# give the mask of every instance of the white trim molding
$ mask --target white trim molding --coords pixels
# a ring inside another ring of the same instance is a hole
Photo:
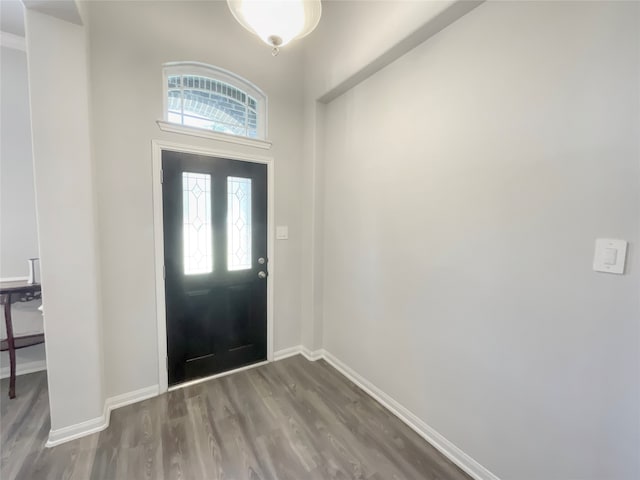
[[[471,477],[476,480],[500,480],[500,479],[422,420],[416,415],[386,393],[349,367],[335,356],[324,350],[322,356],[327,362],[397,417]]]
[[[272,147],[272,142],[264,140],[255,139],[202,129],[200,128],[193,127],[176,124],[161,120],[157,120],[156,123],[162,131],[192,136],[236,144],[268,150]]]
[[[17,35],[2,31],[0,31],[0,46],[26,52],[26,42],[25,38]]]
[[[299,345],[279,350],[274,353],[273,360],[276,361],[291,357],[297,355],[303,355],[307,360],[311,361],[315,361],[323,358],[324,350],[319,350],[313,351],[302,345]]]
[[[306,358],[311,361],[316,361],[322,358],[324,358],[324,350],[319,350],[313,351],[304,346],[301,346],[301,351],[300,353]]]
[[[302,353],[302,348],[301,344],[296,346],[287,348],[279,350],[275,352],[273,357],[274,361],[276,361],[291,357]]]
[[[83,422],[63,428],[50,430],[48,441],[46,443],[46,447],[53,447],[106,429],[109,425],[111,412],[116,409],[128,405],[139,402],[158,395],[159,391],[158,385],[154,385],[148,387],[124,394],[108,398],[105,402],[103,414],[99,417]]]
[[[154,226],[156,308],[158,355],[159,387],[160,393],[168,391],[167,353],[165,295],[164,266],[164,236],[162,198],[162,150],[179,152],[265,164],[267,168],[267,255],[269,263],[269,280],[267,284],[267,361],[273,361],[274,290],[276,262],[274,245],[275,239],[275,163],[273,157],[247,153],[224,150],[216,148],[206,148],[157,140],[152,140],[153,204]]]
[[[0,282],[11,282],[24,281],[28,281],[29,277],[2,277],[4,278],[0,278]]]
[[[52,429],[50,430],[48,439],[45,445],[48,448],[56,446],[85,436],[99,432],[107,428],[109,424],[109,414],[105,404],[105,409],[102,415],[99,417],[66,427],[58,429]]]
[[[272,359],[276,361],[300,354],[310,361],[323,359],[339,372],[369,395],[413,430],[452,462],[475,480],[501,480],[497,476],[483,466],[397,401],[326,350],[322,349],[313,351],[302,345],[298,345],[279,350],[272,354]],[[46,446],[51,447],[106,429],[109,425],[111,411],[121,407],[159,395],[162,391],[161,386],[155,385],[135,391],[106,399],[103,416],[57,430],[51,430]],[[172,387],[170,391],[264,365],[270,362],[266,361],[258,363],[227,372]]]
[[[28,374],[40,371],[46,370],[46,362],[44,359],[39,361],[28,362],[22,363],[17,363],[16,368],[16,376]],[[5,366],[0,369],[0,379],[9,378],[10,374],[10,366]]]
[[[475,480],[500,480],[499,478],[455,445],[388,394],[370,382],[332,354],[323,349],[312,351],[302,345],[298,345],[277,351],[274,355],[274,360],[281,360],[299,354],[311,361],[323,359],[347,378],[369,395],[413,430],[452,462]]]
[[[108,398],[105,403],[106,409],[110,412],[116,409],[151,398],[159,395],[159,385],[153,385],[135,391]]]

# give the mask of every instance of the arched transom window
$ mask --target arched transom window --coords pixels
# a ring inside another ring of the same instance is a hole
[[[196,63],[172,63],[164,66],[165,104],[165,121],[172,123],[218,132],[257,139],[266,139],[266,97],[257,87],[242,78],[220,68]]]

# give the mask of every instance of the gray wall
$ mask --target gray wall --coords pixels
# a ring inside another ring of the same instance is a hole
[[[639,158],[640,12],[638,3],[544,2],[488,2],[327,106],[324,199],[324,347],[501,478],[512,480],[629,480],[640,478],[640,410],[639,279],[640,165]],[[598,237],[626,238],[631,244],[626,276],[614,276],[591,271],[594,241]]]
[[[2,46],[0,53],[0,96],[2,100],[0,108],[1,115],[0,126],[0,208],[0,278],[15,277],[24,277],[28,275],[27,258],[38,257],[38,246],[33,169],[26,52]]]
[[[304,70],[304,128],[303,183],[303,246],[301,291],[302,295],[301,334],[303,346],[313,351],[322,347],[323,289],[323,212],[324,204],[322,183],[323,173],[324,123],[323,116],[326,103],[398,58],[479,4],[478,0],[400,1],[378,1],[343,0],[323,3],[322,18],[317,28],[303,40],[305,61]]]
[[[0,55],[0,140],[0,278],[24,277],[28,276],[27,258],[39,257],[36,217],[29,102],[26,52],[1,46]],[[30,302],[26,304],[18,304],[13,307],[12,312],[15,334],[39,332],[43,331],[43,322],[41,313],[37,309],[41,302]],[[18,372],[24,367],[44,366],[45,352],[44,345],[18,350],[16,354]],[[8,372],[9,363],[8,352],[1,352],[0,357],[3,375]],[[0,338],[6,338],[4,320],[0,326]]]
[[[268,138],[274,142],[271,151],[258,150],[253,153],[275,157],[275,224],[289,226],[289,240],[275,242],[276,268],[271,278],[275,279],[275,301],[274,350],[300,345],[300,280],[301,220],[300,193],[302,138],[302,57],[296,45],[287,46],[278,57],[272,57],[269,48],[240,26],[233,18],[225,2],[196,2],[97,2],[89,4],[91,32],[90,53],[91,60],[93,145],[97,167],[98,213],[100,234],[101,276],[103,303],[103,332],[107,397],[158,384],[158,367],[152,193],[152,138],[186,144],[215,146],[224,150],[234,149],[228,144],[160,131],[155,122],[163,117],[162,66],[165,62],[196,61],[221,67],[245,78],[268,94]]]

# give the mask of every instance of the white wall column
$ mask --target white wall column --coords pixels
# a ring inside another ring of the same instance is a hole
[[[305,120],[303,169],[304,195],[303,199],[304,209],[307,213],[303,218],[303,243],[306,247],[302,257],[302,300],[301,333],[302,345],[312,351],[322,348],[322,333],[323,277],[322,273],[323,261],[323,215],[324,200],[323,145],[324,115],[325,105],[314,100],[306,100],[305,105]]]
[[[46,347],[51,415],[51,441],[74,425],[85,422],[97,422],[103,414],[104,399],[99,292],[93,170],[91,155],[88,86],[87,43],[85,27],[59,19],[27,8],[25,15],[30,91],[37,215],[45,316]]]

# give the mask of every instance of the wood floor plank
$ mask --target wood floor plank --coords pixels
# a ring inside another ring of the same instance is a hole
[[[49,449],[44,447],[49,431],[46,373],[40,372],[20,377],[18,399],[5,399],[8,381],[0,380],[0,437],[1,457],[0,479],[5,480],[265,480],[471,480],[463,472],[383,407],[324,361],[310,362],[300,355],[167,393],[112,412],[110,427],[102,432]]]

